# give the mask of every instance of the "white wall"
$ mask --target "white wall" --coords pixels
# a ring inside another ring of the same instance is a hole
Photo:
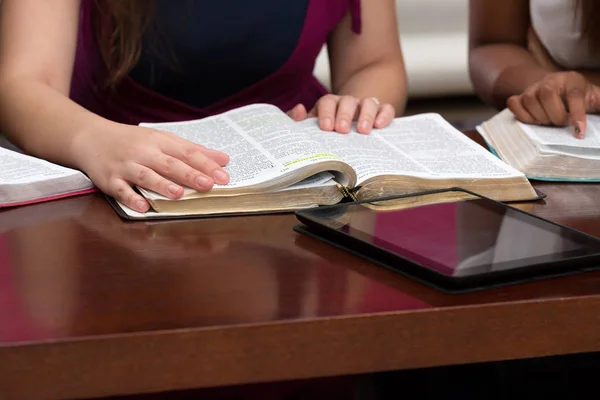
[[[401,31],[407,33],[423,34],[428,33],[461,32],[466,33],[468,20],[468,0],[396,0],[396,6],[399,25]],[[364,3],[369,0],[363,0]]]
[[[410,97],[435,97],[472,94],[472,89],[468,74],[468,0],[396,0],[401,43],[406,65]],[[323,51],[320,55],[315,70],[316,75],[326,86],[330,85],[327,54]]]

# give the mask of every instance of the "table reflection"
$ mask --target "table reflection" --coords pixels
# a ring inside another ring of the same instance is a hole
[[[263,322],[321,316],[329,316],[429,306],[383,283],[375,282],[356,271],[297,245],[289,215],[154,222],[124,222],[117,216],[101,197],[93,196],[82,202],[73,201],[61,215],[49,220],[43,218],[31,219],[27,223],[8,226],[9,213],[0,213],[0,226],[6,226],[0,240],[1,245],[3,290],[0,300],[0,341],[14,342],[163,329],[169,329]],[[33,214],[42,205],[29,207]]]
[[[600,290],[600,274],[591,274],[510,287],[465,295],[447,295],[372,264],[318,241],[293,232],[292,228],[297,222],[292,214],[280,215],[157,222],[126,222],[120,219],[100,195],[91,195],[77,198],[0,211],[0,342],[19,342],[66,339],[70,337],[163,329],[176,329],[348,315],[363,313],[400,311],[539,298],[599,294]],[[477,224],[481,219],[475,215],[453,210],[453,220],[445,220],[438,214],[435,228],[441,236],[465,224]],[[460,257],[459,253],[439,252],[440,240],[429,248],[446,257]],[[391,220],[377,227],[379,232],[399,225]],[[482,236],[476,247],[484,250],[490,241]],[[365,231],[373,222],[363,221]]]

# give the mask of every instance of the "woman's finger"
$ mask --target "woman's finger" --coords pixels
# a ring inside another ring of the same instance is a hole
[[[543,108],[538,97],[538,92],[537,88],[533,88],[527,90],[521,97],[521,102],[523,106],[528,112],[535,120],[537,124],[546,125],[550,125],[551,122],[549,118]]]
[[[182,138],[172,133],[151,129],[150,132],[155,135],[159,135],[155,139],[159,147],[163,152],[167,152],[172,155],[171,153],[181,153],[181,149],[184,148],[189,152],[200,152],[214,161],[220,166],[226,166],[229,162],[229,157],[227,154],[220,151],[208,148],[200,144],[198,144]]]
[[[301,121],[305,119],[306,119],[308,114],[306,109],[303,104],[298,104],[288,112],[289,116],[296,121]]]
[[[360,102],[360,110],[357,123],[357,129],[359,133],[367,134],[370,133],[374,125],[380,106],[378,102],[373,98],[363,98]]]
[[[395,111],[394,107],[390,104],[385,104],[381,106],[381,107],[375,121],[375,128],[381,129],[387,127],[392,122],[395,117]]]
[[[585,92],[580,87],[574,86],[572,87],[566,87],[566,98],[569,110],[570,118],[573,124],[574,131],[577,138],[584,138],[587,128],[586,111],[587,111],[586,107]]]
[[[208,175],[197,170],[188,164],[174,157],[165,154],[161,154],[154,157],[145,164],[160,175],[173,181],[191,188],[201,191],[205,191],[210,190],[213,186],[214,180],[208,176]]]
[[[507,106],[512,113],[514,114],[515,118],[522,122],[529,124],[535,124],[536,122],[535,118],[524,108],[521,99],[521,95],[510,96],[507,102]]]
[[[206,155],[204,150],[199,146],[181,139],[181,142],[167,146],[162,150],[172,158],[162,158],[159,161],[170,163],[167,165],[160,165],[156,172],[163,174],[163,170],[170,171],[176,163],[173,159],[179,160],[183,162],[212,180],[216,183],[224,185],[229,183],[230,177],[228,173],[212,158]],[[203,187],[209,186],[212,187],[212,182],[202,182]],[[147,163],[153,161],[147,161],[144,165],[148,165]],[[202,175],[196,177],[201,179]]]
[[[220,151],[204,148],[205,149],[201,150],[206,156],[210,158],[214,161],[220,166],[223,167],[229,164],[230,158],[227,154]]]
[[[199,144],[191,142],[182,138],[175,136],[175,146],[189,146],[196,147],[196,150],[200,152],[215,162],[220,166],[224,166],[228,164],[230,160],[228,155],[225,153],[217,150],[211,149]],[[194,151],[192,148],[187,151]]]
[[[143,213],[149,210],[150,206],[148,202],[140,195],[136,193],[128,183],[121,179],[113,179],[109,184],[106,193],[111,196],[112,196],[131,209]]]
[[[351,126],[354,120],[357,113],[358,107],[358,101],[356,98],[349,96],[343,96],[338,103],[338,104],[335,122],[335,131],[342,133],[346,133],[350,132]]]
[[[335,120],[338,98],[337,96],[330,95],[326,95],[318,101],[316,106],[320,129],[327,131],[333,131],[335,127]]]
[[[138,164],[134,164],[123,173],[123,178],[127,181],[142,188],[150,190],[163,196],[172,199],[178,199],[182,197],[184,191],[181,186],[160,175],[150,168]]]
[[[568,114],[564,104],[557,90],[555,90],[551,85],[542,85],[538,91],[538,98],[543,109],[553,125],[558,126],[564,126],[568,124]]]

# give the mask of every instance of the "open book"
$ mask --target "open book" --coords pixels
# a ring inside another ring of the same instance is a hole
[[[21,153],[7,142],[3,142],[0,148],[0,208],[23,205],[47,201],[96,191],[92,182],[82,172],[61,166],[30,156]]]
[[[531,179],[558,181],[600,181],[600,116],[594,115],[587,115],[587,131],[584,139],[578,139],[574,135],[571,127],[553,127],[530,125],[519,122],[507,108],[481,125],[478,130],[491,148],[501,159],[523,173]]]
[[[151,204],[152,210],[146,213],[138,213],[115,201],[110,201],[121,216],[130,219],[163,218],[189,216],[274,212],[288,211],[317,206],[335,204],[346,198],[361,200],[440,188],[461,187],[500,201],[523,201],[539,198],[524,175],[507,165],[457,130],[436,113],[395,119],[389,127],[364,135],[354,131],[348,134],[320,131],[316,118],[297,123],[275,106],[258,104],[244,107],[201,120],[171,123],[145,124],[141,125],[173,133],[188,140],[225,152],[230,156],[230,162],[226,169],[232,177],[228,185],[217,185],[209,192],[199,192],[186,187],[183,199],[172,200],[142,188],[137,189]]]

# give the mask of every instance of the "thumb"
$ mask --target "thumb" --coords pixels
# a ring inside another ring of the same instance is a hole
[[[288,112],[289,116],[296,121],[301,121],[307,118],[307,113],[306,109],[303,104],[298,104],[292,109]]]

